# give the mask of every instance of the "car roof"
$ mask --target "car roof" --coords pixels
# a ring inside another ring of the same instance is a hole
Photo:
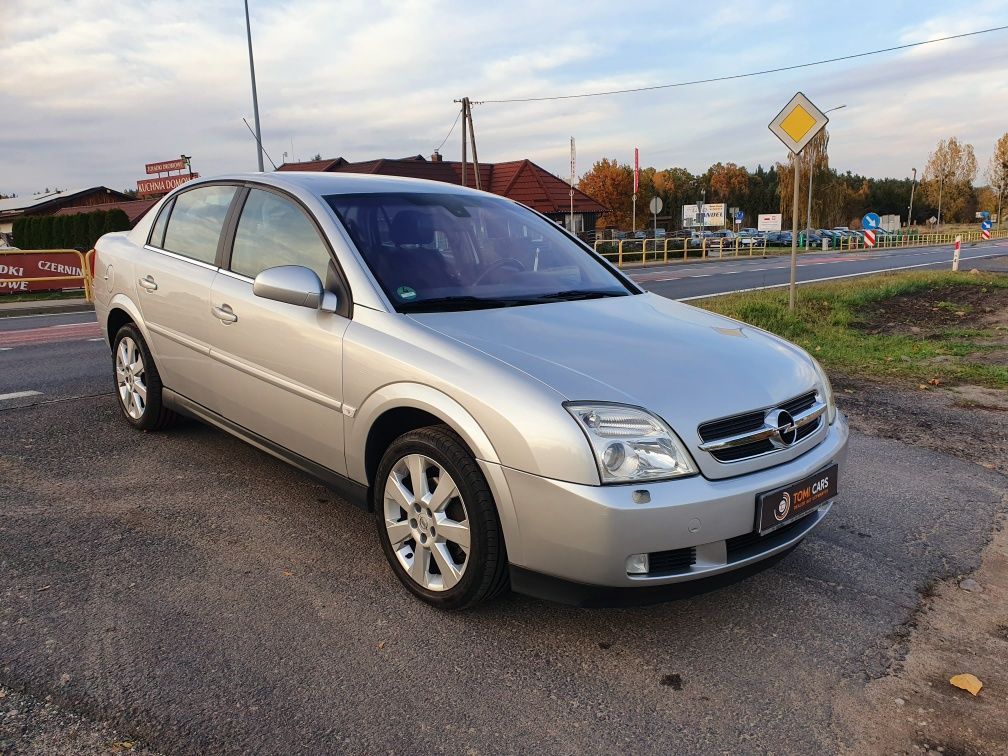
[[[298,189],[320,196],[337,194],[404,192],[489,196],[505,199],[495,195],[461,186],[437,181],[391,176],[379,176],[364,174],[285,171],[283,172],[235,173],[202,178],[184,185],[188,188],[198,183],[228,181],[244,181],[261,183],[287,189]]]

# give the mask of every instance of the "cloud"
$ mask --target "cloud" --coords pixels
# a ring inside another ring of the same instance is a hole
[[[910,22],[901,11],[858,0],[839,11],[834,4],[731,0],[711,8],[650,2],[631,5],[589,0],[574,6],[528,0],[490,5],[448,0],[273,0],[250,0],[264,143],[274,159],[342,155],[352,159],[428,154],[444,138],[457,112],[456,98],[495,99],[630,88],[778,66],[972,29],[1005,15],[1008,2],[982,0],[970,14],[917,8]],[[132,187],[146,163],[186,152],[202,175],[255,168],[256,146],[240,119],[252,116],[244,19],[240,4],[231,0],[119,3],[112,14],[105,0],[69,0],[59,3],[7,0],[0,29],[3,127],[0,131],[0,191],[26,193],[51,185]],[[478,105],[473,109],[482,160],[530,157],[556,173],[566,173],[569,136],[577,137],[581,170],[603,155],[630,161],[636,144],[645,163],[701,170],[716,161],[767,165],[785,156],[765,125],[798,88],[823,107],[846,103],[831,124],[832,165],[874,175],[903,175],[922,164],[938,139],[953,134],[974,143],[982,165],[1005,124],[1007,35],[1002,33],[838,64],[737,81],[609,97],[532,103]],[[458,156],[458,131],[443,149],[448,157]]]

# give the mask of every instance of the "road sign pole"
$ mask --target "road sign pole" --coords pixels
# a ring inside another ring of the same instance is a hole
[[[636,230],[636,204],[637,196],[635,192],[632,196],[633,205],[632,216],[632,230],[635,234]]]
[[[958,271],[959,267],[960,256],[961,246],[961,235],[956,235],[955,239],[953,260],[952,267],[952,271]]]
[[[798,236],[798,213],[800,165],[799,158],[800,153],[792,153],[792,161],[794,168],[792,219],[792,233],[791,254],[789,300],[789,309],[794,310],[796,305],[797,242]]]

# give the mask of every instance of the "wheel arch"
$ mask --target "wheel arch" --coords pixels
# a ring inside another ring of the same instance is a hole
[[[122,294],[116,294],[108,304],[108,311],[103,324],[106,332],[107,340],[111,348],[116,334],[120,328],[128,322],[134,323],[140,331],[150,350],[151,339],[138,308],[129,298]]]
[[[489,438],[472,415],[453,398],[434,388],[420,384],[404,382],[386,385],[369,396],[354,413],[348,423],[345,449],[349,477],[367,484],[370,491],[374,486],[374,475],[385,451],[395,438],[417,428],[437,424],[447,425],[460,437],[473,455],[482,471],[493,494],[509,555],[514,559],[520,551],[516,513],[507,484],[502,472],[498,455]]]

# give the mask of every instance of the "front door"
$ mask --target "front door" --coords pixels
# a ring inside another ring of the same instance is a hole
[[[263,269],[284,265],[302,265],[315,271],[325,283],[332,262],[329,248],[304,210],[283,194],[252,188],[239,217],[228,268],[215,279],[209,299],[216,320],[211,338],[211,355],[215,371],[214,381],[225,398],[222,413],[230,420],[306,458],[340,474],[346,474],[343,443],[342,384],[342,340],[350,321],[341,315],[257,297],[253,292],[253,280]]]

